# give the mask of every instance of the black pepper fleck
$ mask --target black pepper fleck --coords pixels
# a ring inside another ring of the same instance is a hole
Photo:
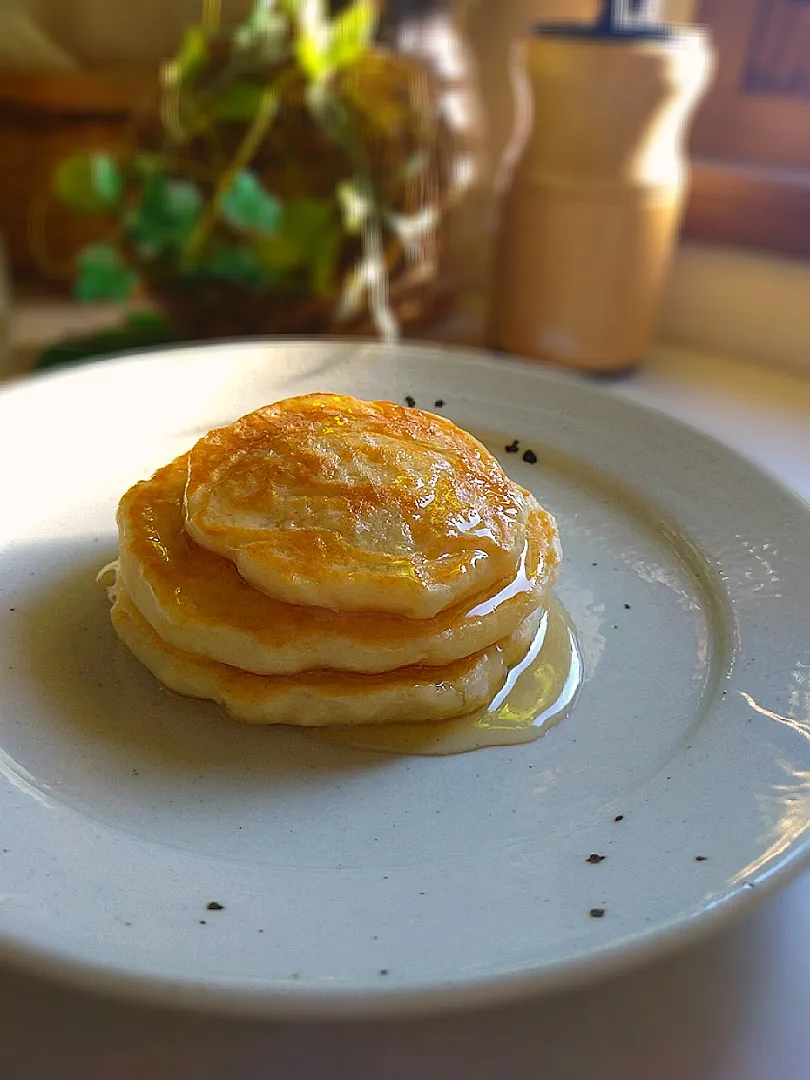
[[[8,609],[10,612],[14,612],[17,610],[13,607],[12,607]]]
[[[695,856],[695,861],[700,862],[707,861],[707,857],[706,856],[698,855],[699,856]]]
[[[624,604],[624,609],[627,610],[631,610],[631,605],[627,603]]]
[[[199,920],[199,924],[202,925],[206,925],[206,920]]]
[[[385,976],[389,974],[389,969],[383,968],[381,969],[380,969],[379,973],[381,976]]]
[[[623,814],[619,814],[615,816],[614,821],[615,822],[619,822],[623,820],[624,819],[624,815]]]
[[[537,463],[538,459],[536,453],[530,449],[525,451],[522,457],[523,461],[529,464],[533,464]]]
[[[446,402],[442,399],[437,399],[434,404],[435,409],[436,408],[443,408]]]
[[[590,917],[599,919],[604,917],[605,913],[605,908],[596,907],[589,910]]]
[[[516,438],[511,444],[505,446],[505,451],[510,454],[514,454],[518,452],[519,448],[519,443]]]
[[[209,901],[206,906],[206,910],[213,911],[219,911],[224,910],[224,905],[216,901]]]
[[[415,399],[409,395],[405,399],[406,405],[409,407],[415,407],[416,403]]]
[[[585,861],[591,864],[596,864],[600,863],[605,860],[606,856],[594,853],[591,853]]]

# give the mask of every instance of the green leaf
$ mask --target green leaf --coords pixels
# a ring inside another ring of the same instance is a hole
[[[289,20],[284,13],[277,10],[274,0],[256,3],[248,18],[235,30],[233,38],[235,47],[246,51],[253,50],[257,51],[264,61],[269,64],[278,63],[288,52]]]
[[[284,228],[293,231],[304,237],[314,238],[327,225],[334,214],[334,207],[332,201],[328,199],[313,197],[302,197],[289,200],[285,207],[284,220]]]
[[[298,19],[297,34],[295,42],[295,52],[300,68],[312,81],[319,82],[330,73],[329,53],[331,40],[330,24],[325,14],[323,0],[300,0],[296,12]]]
[[[265,88],[259,84],[248,82],[239,82],[230,85],[214,99],[211,105],[210,115],[212,119],[227,122],[237,122],[248,123],[257,115],[265,93]]]
[[[110,244],[99,243],[83,248],[78,257],[78,274],[74,289],[76,298],[83,301],[93,301],[102,300],[121,301],[128,298],[137,282],[137,276],[124,262],[119,251]]]
[[[331,201],[315,198],[304,197],[291,200],[286,204],[280,231],[290,244],[298,248],[300,264],[311,265],[318,257],[319,246],[322,242],[324,235],[334,227],[335,221],[334,207]]]
[[[202,196],[194,184],[189,181],[177,179],[168,179],[161,174],[152,174],[144,184],[142,205],[145,217],[149,220],[163,225],[184,228],[196,219],[202,205]]]
[[[292,0],[291,4],[284,0],[255,0],[246,22],[250,25],[261,27],[280,19],[286,23],[286,17],[292,17],[298,5],[298,0]]]
[[[353,235],[359,234],[364,224],[371,214],[373,207],[371,199],[356,181],[345,181],[337,184],[336,193],[342,215],[343,225],[346,232]]]
[[[332,22],[328,54],[328,65],[334,69],[344,68],[355,62],[367,49],[373,35],[377,18],[377,8],[373,0],[354,0],[350,7],[345,10]]]
[[[276,231],[282,215],[282,204],[271,194],[265,188],[255,174],[248,170],[243,170],[237,174],[231,187],[220,200],[219,209],[226,221],[234,227],[242,231],[268,235]]]
[[[159,173],[149,175],[143,186],[140,205],[136,207],[127,224],[127,233],[136,245],[143,258],[158,258],[173,249],[179,249],[189,237],[200,216],[203,204],[202,196],[194,184],[186,180],[168,179]]]
[[[296,42],[296,56],[300,67],[307,76],[314,81],[321,81],[329,72],[328,45],[328,39],[321,40],[310,34],[303,34]]]
[[[280,222],[274,234],[263,238],[257,248],[265,265],[278,271],[289,272],[299,269],[312,267],[319,257],[320,246],[324,236],[334,228],[336,221],[333,204],[328,200],[304,197],[288,201],[284,206]]]
[[[123,179],[117,163],[110,155],[103,153],[76,153],[64,159],[58,166],[54,181],[54,188],[57,195],[66,206],[83,213],[98,214],[114,210],[120,202],[123,191]]]
[[[249,247],[226,244],[218,241],[211,244],[205,255],[190,271],[192,275],[208,279],[238,284],[254,290],[262,289],[272,282],[274,275],[263,263],[259,255]]]
[[[198,25],[192,25],[187,30],[175,59],[177,74],[181,82],[187,82],[199,73],[204,66],[208,57],[208,37],[204,29]]]
[[[135,334],[146,334],[166,335],[169,330],[169,324],[166,316],[156,311],[145,310],[131,312],[124,320],[123,326],[124,332]]]
[[[262,262],[267,268],[275,273],[290,273],[307,264],[307,253],[298,238],[293,235],[281,231],[263,238],[255,246],[256,251]]]

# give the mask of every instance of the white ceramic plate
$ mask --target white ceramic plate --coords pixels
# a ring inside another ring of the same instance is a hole
[[[252,343],[163,353],[32,381],[0,394],[0,459],[3,463],[0,598],[0,949],[9,962],[105,990],[261,1014],[354,1014],[440,1008],[559,985],[660,949],[785,879],[807,854],[810,813],[810,516],[802,503],[718,443],[586,383],[495,358],[411,347]],[[487,440],[511,473],[557,515],[567,555],[558,591],[578,629],[588,678],[572,715],[534,744],[440,759],[392,757],[322,745],[297,732],[228,725],[215,707],[166,694],[115,639],[95,572],[115,554],[114,506],[126,487],[187,447],[205,430],[279,397],[314,389],[443,405],[442,412]],[[534,466],[502,451],[516,437],[540,459]]]

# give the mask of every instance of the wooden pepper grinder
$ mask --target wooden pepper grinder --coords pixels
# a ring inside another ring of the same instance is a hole
[[[597,24],[540,24],[516,49],[517,129],[506,157],[500,234],[495,258],[489,343],[500,349],[595,372],[618,372],[636,365],[648,349],[680,219],[688,171],[684,145],[689,122],[713,71],[713,54],[705,32],[695,27],[676,29],[654,21],[651,5],[632,0],[607,1]]]

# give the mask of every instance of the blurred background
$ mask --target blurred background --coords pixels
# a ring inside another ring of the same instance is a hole
[[[383,234],[383,256],[392,292],[392,321],[411,335],[500,347],[586,368],[619,370],[639,362],[652,335],[793,367],[805,367],[808,318],[804,313],[810,251],[810,98],[808,5],[797,0],[673,0],[625,5],[658,22],[708,24],[714,67],[677,136],[688,139],[690,169],[672,241],[658,239],[659,257],[651,262],[649,237],[615,254],[629,294],[638,294],[639,282],[664,275],[648,299],[651,326],[597,358],[531,345],[578,335],[581,328],[567,326],[565,287],[554,301],[544,279],[545,324],[511,340],[493,322],[494,289],[509,273],[492,274],[500,240],[512,259],[512,274],[525,280],[525,259],[504,236],[505,161],[519,121],[520,86],[516,85],[514,49],[531,24],[553,20],[594,22],[604,8],[597,0],[390,0],[380,3],[375,45],[408,57],[430,73],[432,100],[421,105],[450,132],[439,147],[427,147],[439,162],[415,202],[390,245]],[[180,49],[187,31],[215,9],[221,33],[229,33],[249,15],[251,0],[142,0],[136,7],[123,0],[5,0],[0,10],[0,150],[7,165],[0,183],[0,225],[16,303],[8,319],[17,349],[3,361],[6,375],[33,364],[51,342],[120,326],[121,308],[108,304],[76,307],[67,300],[75,292],[78,251],[105,232],[52,199],[53,177],[66,157],[89,148],[114,149],[149,96],[161,67]],[[365,314],[340,325],[310,304],[290,323],[258,322],[247,303],[237,325],[201,327],[183,321],[182,337],[227,336],[241,332],[380,332],[373,310],[373,267],[367,272]],[[531,85],[527,94],[544,92],[544,106],[518,150],[534,139],[540,153],[573,84],[558,79],[549,100],[549,86]],[[555,244],[577,251],[576,232],[555,238],[535,223],[532,242],[553,269],[562,266]],[[502,320],[515,327],[538,297],[515,297],[513,287]],[[579,254],[567,287],[572,297],[603,289],[600,281],[583,282]],[[344,244],[330,313],[347,289],[351,244]],[[153,274],[150,288],[134,290],[135,307],[160,291]],[[616,116],[625,109],[629,83],[612,95]],[[150,323],[135,332],[157,341],[165,334]],[[585,237],[595,235],[591,219],[578,227]],[[596,332],[607,339],[616,332],[599,322]],[[350,5],[336,2],[333,15]]]

